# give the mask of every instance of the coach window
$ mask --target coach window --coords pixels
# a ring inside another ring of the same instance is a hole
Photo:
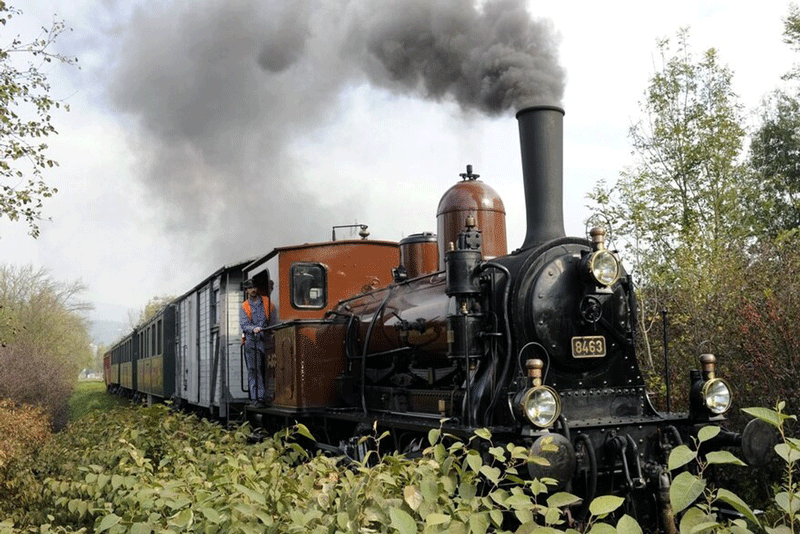
[[[161,355],[163,351],[162,341],[163,335],[163,327],[162,320],[157,321],[157,335],[156,333],[157,343],[156,354]]]
[[[327,280],[325,267],[321,264],[315,263],[297,263],[292,265],[291,270],[291,284],[292,306],[297,309],[323,309],[327,304]]]
[[[214,289],[212,293],[210,304],[210,321],[212,326],[219,324],[218,312],[217,308],[219,299],[219,289]]]

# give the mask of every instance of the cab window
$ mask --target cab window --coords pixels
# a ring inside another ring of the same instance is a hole
[[[292,307],[299,309],[321,309],[325,307],[327,303],[327,289],[326,272],[323,265],[314,263],[297,263],[291,266],[291,283]]]

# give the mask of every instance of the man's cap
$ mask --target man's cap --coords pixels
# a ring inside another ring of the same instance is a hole
[[[247,279],[249,280],[245,280],[242,285],[243,289],[249,289],[255,287],[255,284],[252,279]]]

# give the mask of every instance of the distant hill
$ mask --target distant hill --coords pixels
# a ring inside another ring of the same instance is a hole
[[[112,321],[108,320],[90,320],[90,325],[89,332],[95,345],[103,345],[107,347],[111,345],[129,333],[130,329],[125,322]]]
[[[94,301],[90,303],[93,308],[87,313],[86,318],[89,322],[89,333],[95,345],[103,345],[107,347],[113,344],[131,331],[130,322],[127,318],[130,313],[126,307],[111,303]]]

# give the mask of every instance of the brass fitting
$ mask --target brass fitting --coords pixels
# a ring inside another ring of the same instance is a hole
[[[591,239],[594,251],[605,250],[605,237],[607,232],[604,228],[600,227],[593,227],[590,232]]]
[[[702,367],[702,374],[704,381],[707,381],[715,378],[716,358],[713,354],[707,354],[709,353],[700,355],[699,359]]]
[[[536,387],[542,385],[542,370],[544,366],[544,362],[539,359],[529,359],[526,361],[526,365],[528,376],[531,381],[531,386]]]

